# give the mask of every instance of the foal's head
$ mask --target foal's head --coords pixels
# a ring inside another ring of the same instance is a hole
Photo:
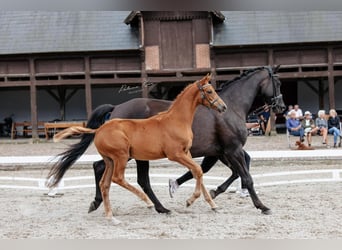
[[[223,100],[218,96],[215,90],[211,84],[210,83],[211,75],[208,74],[200,80],[196,82],[196,83],[201,95],[201,104],[209,108],[215,109],[221,113],[226,111],[227,107]]]

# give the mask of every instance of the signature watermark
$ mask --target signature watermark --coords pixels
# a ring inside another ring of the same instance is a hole
[[[142,86],[136,85],[134,86],[126,84],[122,84],[119,90],[118,89],[118,93],[123,93],[132,94],[141,93],[143,90],[143,88],[151,87],[154,84],[150,82],[148,82],[147,81],[143,83]]]

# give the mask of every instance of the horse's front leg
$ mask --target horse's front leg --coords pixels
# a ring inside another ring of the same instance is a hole
[[[169,159],[177,162],[183,165],[189,169],[196,180],[196,182],[195,189],[193,194],[187,201],[187,206],[189,206],[194,203],[194,202],[200,195],[202,191],[203,194],[205,199],[209,204],[213,210],[217,208],[216,204],[213,201],[203,183],[203,173],[201,167],[195,162],[193,160],[190,153],[181,152],[181,153],[176,154],[172,157],[169,157]]]
[[[234,152],[230,152],[228,153],[230,161],[234,170],[237,171],[241,179],[242,185],[242,186],[247,188],[251,197],[252,200],[256,208],[261,209],[262,213],[265,214],[271,214],[271,210],[264,205],[260,200],[257,195],[254,188],[253,180],[250,174],[246,165],[246,162],[244,158],[244,153],[242,149],[241,150],[237,150]]]
[[[150,184],[149,171],[149,162],[147,161],[142,161],[136,160],[137,166],[137,181],[143,190],[151,200],[154,204],[156,211],[160,213],[170,213],[171,211],[167,209],[163,206],[155,195],[152,189]]]
[[[225,155],[221,155],[219,160],[232,170],[232,175],[223,183],[219,186],[218,186],[216,190],[210,190],[210,194],[213,199],[219,195],[220,194],[226,191],[231,184],[239,177],[238,173],[235,168],[232,168],[230,162],[229,164],[229,160]],[[251,159],[249,155],[246,151],[242,151],[244,152],[244,156],[246,167],[247,165],[247,169],[249,172],[250,165],[250,161]],[[242,188],[247,188],[242,185],[241,189]]]
[[[213,199],[215,198],[220,194],[226,191],[231,184],[239,177],[237,171],[233,168],[231,168],[232,172],[232,175],[223,183],[219,186],[218,186],[216,190],[210,190],[210,194]],[[228,161],[225,156],[221,156],[220,159],[220,161],[226,165],[228,167],[230,167],[230,165]]]

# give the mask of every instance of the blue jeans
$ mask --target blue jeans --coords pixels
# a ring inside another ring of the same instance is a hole
[[[302,128],[298,129],[300,130],[293,131],[289,131],[290,134],[296,136],[300,136],[300,138],[303,138],[304,136],[304,129]]]
[[[334,144],[338,143],[337,142],[338,136],[339,138],[340,134],[339,128],[338,130],[336,127],[331,127],[328,131],[329,134],[333,134],[334,136]]]

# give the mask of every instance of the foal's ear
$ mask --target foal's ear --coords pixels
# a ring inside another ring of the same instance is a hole
[[[211,79],[212,74],[210,73],[208,73],[205,77],[206,80],[208,81],[212,80]]]

